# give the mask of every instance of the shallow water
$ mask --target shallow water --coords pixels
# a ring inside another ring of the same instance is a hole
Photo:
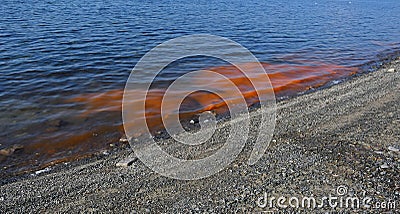
[[[120,103],[121,92],[131,70],[140,57],[158,44],[178,36],[200,33],[208,33],[226,37],[241,44],[253,52],[260,61],[265,62],[267,72],[274,73],[275,77],[270,77],[278,96],[284,97],[326,84],[330,81],[346,77],[366,63],[380,60],[382,56],[398,51],[400,47],[400,2],[396,0],[386,1],[299,1],[282,2],[278,1],[219,1],[215,2],[203,1],[190,2],[186,1],[89,1],[50,1],[30,0],[26,1],[4,0],[0,6],[0,132],[0,149],[8,149],[9,154],[0,156],[0,166],[8,174],[86,155],[108,148],[109,144],[118,140],[123,133],[121,126]],[[223,73],[229,67],[219,60],[194,57],[170,65],[159,78],[154,87],[160,89],[187,71],[212,68]],[[198,102],[202,104],[196,111],[209,104],[198,97]]]

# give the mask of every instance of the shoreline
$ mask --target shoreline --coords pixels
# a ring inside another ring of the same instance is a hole
[[[107,108],[107,117],[111,120],[119,117],[121,113],[117,114],[121,103],[115,101],[121,99],[118,94],[122,94],[121,90],[111,90],[106,92],[87,94],[73,98],[69,98],[68,102],[74,101],[86,106],[81,110],[86,112],[74,119],[69,120],[65,118],[61,118],[52,120],[47,123],[42,131],[49,135],[53,134],[59,136],[54,138],[50,137],[45,140],[21,140],[30,143],[24,144],[18,144],[6,147],[0,151],[0,159],[2,159],[2,167],[5,171],[1,177],[2,181],[0,185],[21,176],[25,176],[30,173],[39,172],[49,167],[54,168],[58,164],[74,162],[81,159],[92,158],[96,158],[104,153],[110,153],[117,147],[122,147],[118,150],[125,149],[124,142],[119,141],[121,133],[124,138],[122,128],[117,125],[106,125],[103,127],[104,120],[90,121],[90,118],[82,115],[93,113],[92,118],[97,117],[94,109]],[[364,74],[375,71],[380,67],[395,59],[400,55],[400,51],[392,50],[386,54],[378,55],[376,59],[360,65],[343,67],[346,71],[354,69],[354,73],[344,74],[339,77],[326,80],[323,77],[318,81],[325,82],[315,87],[304,82],[308,89],[295,86],[292,92],[291,89],[279,95],[279,91],[275,94],[278,102],[311,93],[328,88]],[[80,120],[89,120],[88,124],[90,131],[77,132],[74,127],[80,126],[74,123]],[[302,71],[310,68],[304,67],[297,68],[293,67],[289,69]],[[73,150],[66,153],[64,151],[67,146]],[[318,62],[313,69],[318,73]],[[258,107],[249,106],[250,110],[252,111]],[[320,65],[327,65],[334,66],[334,64],[326,63]],[[98,104],[101,99],[104,99],[99,107]],[[224,121],[223,115],[218,120]],[[164,134],[156,137],[164,138]],[[327,67],[321,69],[335,69]],[[188,120],[186,126],[190,127]],[[79,151],[76,145],[80,145]],[[111,102],[109,96],[113,97]],[[214,67],[217,71],[219,67]],[[105,128],[110,130],[105,132]],[[268,66],[267,70],[271,70]]]
[[[225,169],[209,178],[193,181],[181,181],[163,177],[151,171],[138,160],[128,167],[115,167],[116,163],[131,153],[129,146],[107,155],[77,161],[67,165],[63,164],[56,165],[52,170],[35,176],[27,175],[4,182],[0,188],[1,210],[7,212],[22,211],[118,211],[135,210],[139,212],[161,210],[165,212],[204,211],[212,212],[247,211],[266,211],[256,205],[256,200],[266,192],[273,195],[326,195],[339,186],[346,186],[357,194],[365,191],[371,198],[400,201],[400,187],[398,183],[400,179],[400,136],[400,122],[398,105],[400,100],[398,92],[400,81],[400,57],[386,64],[376,71],[360,75],[336,85],[278,102],[277,122],[272,144],[259,162],[252,166],[246,164],[250,148],[246,146],[236,160]],[[257,110],[249,114],[256,122]],[[226,135],[223,129],[216,135]],[[389,68],[394,68],[396,72],[388,72]],[[400,202],[395,209],[400,210]],[[17,206],[26,203],[22,208]]]

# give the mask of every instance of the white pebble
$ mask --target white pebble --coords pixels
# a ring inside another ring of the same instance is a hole
[[[381,168],[384,169],[388,169],[389,168],[388,164],[384,163],[385,164],[381,165]]]
[[[41,170],[35,171],[35,174],[38,175],[42,173],[50,171],[52,169],[49,167],[46,168]]]
[[[130,156],[120,161],[115,165],[118,167],[127,167],[131,165],[132,165],[133,162],[137,160],[137,157],[133,156]]]
[[[389,151],[398,152],[400,151],[400,149],[396,148],[392,146],[389,146],[388,149]]]
[[[122,139],[121,137],[119,141],[122,142],[128,142],[128,139],[124,137],[122,137]]]

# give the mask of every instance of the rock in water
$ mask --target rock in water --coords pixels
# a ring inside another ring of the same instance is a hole
[[[13,145],[12,147],[6,148],[0,150],[0,155],[6,156],[10,156],[11,155],[16,151],[24,148],[23,147],[22,145],[15,144],[17,145]]]

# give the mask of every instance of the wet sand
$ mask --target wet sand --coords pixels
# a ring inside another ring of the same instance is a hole
[[[400,109],[398,108],[400,99],[400,58],[384,66],[376,72],[365,74],[329,88],[287,100],[278,103],[277,122],[273,142],[261,160],[252,166],[246,164],[252,147],[247,146],[235,161],[222,171],[208,178],[192,181],[183,181],[167,178],[154,173],[138,160],[128,167],[116,167],[117,162],[132,154],[128,148],[93,158],[55,166],[47,172],[22,177],[2,182],[0,189],[0,210],[6,213],[43,211],[50,212],[81,212],[131,211],[155,213],[165,212],[172,213],[200,212],[213,213],[240,212],[252,212],[278,210],[277,208],[261,207],[256,202],[266,193],[270,196],[300,197],[311,196],[319,198],[337,194],[336,190],[339,186],[346,187],[346,196],[371,197],[373,202],[396,202],[395,207],[383,209],[371,208],[332,208],[328,206],[314,209],[302,208],[285,210],[312,212],[345,210],[349,212],[393,212],[400,212]],[[222,124],[215,135],[215,139],[224,139],[227,133],[226,127]],[[251,113],[253,126],[258,123],[259,110]]]

